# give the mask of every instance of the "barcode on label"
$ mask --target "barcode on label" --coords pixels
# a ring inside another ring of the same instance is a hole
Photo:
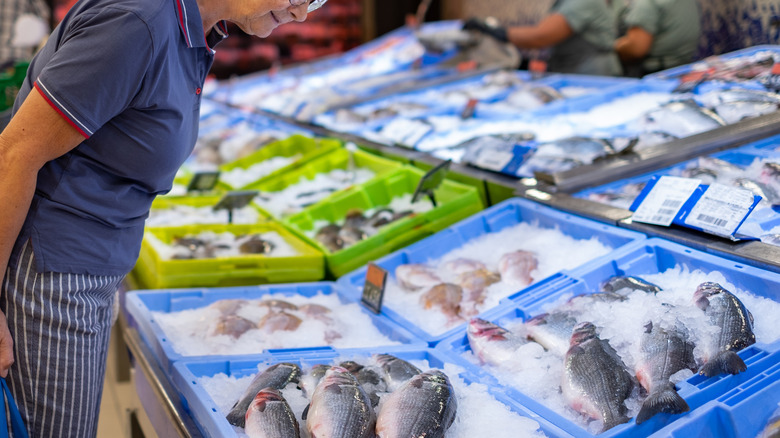
[[[728,220],[718,218],[703,214],[699,214],[701,215],[698,215],[697,220],[698,220],[705,223],[712,224],[719,227],[726,226],[724,225],[728,224]]]
[[[661,215],[657,215],[652,217],[651,222],[666,222],[667,219],[668,221],[668,216]]]
[[[663,208],[658,210],[658,215],[668,216],[672,216],[672,217],[676,214],[676,210],[672,209],[663,209]]]
[[[662,204],[663,207],[667,207],[673,209],[678,209],[683,203],[683,201],[679,200],[666,199]]]

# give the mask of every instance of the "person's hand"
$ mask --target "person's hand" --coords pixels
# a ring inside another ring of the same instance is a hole
[[[8,374],[10,368],[14,362],[13,351],[13,341],[7,324],[7,320],[3,312],[0,312],[0,377],[5,378]]]
[[[504,42],[508,42],[507,29],[499,24],[494,18],[490,17],[486,19],[482,19],[473,17],[465,21],[462,27],[465,30],[471,30],[480,32],[489,35],[498,40]]]

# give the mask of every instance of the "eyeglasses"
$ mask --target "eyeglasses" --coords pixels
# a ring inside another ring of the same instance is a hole
[[[300,6],[308,3],[307,13],[310,13],[320,8],[328,0],[289,0],[292,6]]]

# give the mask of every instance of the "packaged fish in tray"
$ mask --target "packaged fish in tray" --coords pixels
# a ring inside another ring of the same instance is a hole
[[[780,45],[759,45],[709,57],[702,60],[647,75],[645,78],[664,79],[680,79],[690,74],[692,81],[700,76],[704,79],[733,82],[738,81],[749,81],[754,80],[758,81],[764,76],[769,74],[776,60],[780,60]]]
[[[284,223],[292,230],[325,253],[328,271],[336,278],[369,262],[434,233],[456,222],[482,210],[483,206],[476,188],[445,179],[434,192],[435,206],[428,197],[422,196],[416,202],[412,202],[413,195],[425,172],[410,166],[405,166],[384,177],[367,182],[335,195],[298,213],[284,219]]]
[[[290,137],[267,145],[249,155],[218,167],[221,173],[218,186],[224,190],[240,189],[244,188],[250,184],[260,182],[293,169],[312,159],[342,147],[342,141],[331,138],[314,138],[296,135]]]
[[[367,348],[359,351],[337,351],[309,355],[289,356],[273,354],[237,360],[218,358],[211,360],[180,361],[175,364],[172,379],[190,412],[206,436],[241,437],[264,427],[282,427],[280,417],[272,413],[272,409],[286,412],[285,419],[296,418],[283,426],[292,431],[297,426],[301,437],[320,436],[415,436],[459,438],[490,436],[494,438],[564,436],[555,426],[508,399],[502,392],[482,383],[480,377],[451,362],[450,358],[432,349],[397,348],[393,349]],[[275,391],[260,391],[264,385],[283,387]],[[326,391],[336,385],[341,391]]]
[[[194,225],[156,228],[149,228],[145,232],[138,261],[134,269],[136,277],[145,288],[194,287],[206,287],[323,280],[325,273],[323,254],[314,247],[291,232],[281,224],[271,221],[264,221],[253,224]]]
[[[301,211],[305,208],[323,200],[334,194],[353,186],[365,183],[375,178],[382,178],[400,168],[403,164],[396,161],[380,157],[359,149],[341,148],[311,160],[297,168],[245,187],[248,190],[256,190],[260,192],[255,202],[267,215],[281,219]]]
[[[331,354],[335,349],[350,351],[376,346],[399,348],[424,348],[426,344],[405,328],[381,315],[376,315],[343,293],[335,282],[311,282],[256,286],[186,289],[140,290],[127,293],[125,304],[131,325],[135,326],[164,370],[168,370],[176,361],[230,356],[235,357],[264,353],[293,355],[312,354]]]
[[[523,199],[513,198],[493,206],[434,235],[375,261],[376,265],[388,272],[382,313],[403,325],[418,336],[432,344],[463,330],[469,318],[493,308],[512,295],[522,296],[541,285],[558,282],[562,277],[562,273],[588,262],[608,257],[614,250],[632,242],[644,239],[644,235],[561,212]],[[346,292],[359,299],[366,278],[367,268],[363,267],[339,279]]]
[[[437,347],[490,374],[514,399],[573,436],[637,437],[642,436],[687,436],[680,431],[703,431],[703,420],[717,423],[706,427],[720,431],[716,436],[741,436],[710,412],[728,410],[775,380],[780,362],[780,332],[773,320],[780,309],[780,275],[660,239],[649,239],[624,246],[608,257],[572,270],[559,282],[513,298],[514,304],[492,310],[470,321],[468,329],[441,342]]]

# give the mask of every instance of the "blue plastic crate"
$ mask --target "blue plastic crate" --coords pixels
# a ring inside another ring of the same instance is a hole
[[[353,352],[336,351],[320,354],[305,354],[297,357],[293,356],[273,354],[235,360],[222,357],[209,360],[185,360],[176,363],[173,368],[172,381],[184,401],[184,405],[192,415],[205,436],[231,437],[236,435],[235,429],[227,421],[208,392],[198,382],[199,378],[212,377],[220,373],[239,378],[256,374],[260,365],[268,366],[281,362],[289,362],[296,363],[305,369],[317,364],[329,364],[341,358],[357,359],[361,357],[367,358],[376,353],[387,353],[408,361],[427,361],[431,368],[443,368],[445,364],[458,364],[448,355],[434,349],[391,349],[371,348]],[[557,427],[521,405],[508,398],[504,392],[496,387],[487,385],[488,392],[498,401],[502,403],[521,416],[530,418],[539,423],[541,431],[549,437],[563,437],[568,436]],[[465,368],[459,375],[467,384],[483,383],[479,375],[475,375]],[[300,428],[305,428],[305,424],[300,424]]]
[[[222,299],[238,299],[255,300],[267,295],[280,294],[287,296],[298,295],[311,298],[319,293],[327,295],[336,294],[342,303],[349,303],[353,302],[348,294],[344,293],[335,282],[313,282],[247,287],[236,287],[192,289],[144,290],[127,292],[125,302],[126,309],[130,316],[130,324],[137,327],[141,338],[145,341],[164,370],[170,370],[173,363],[183,359],[194,359],[199,356],[184,356],[176,352],[159,324],[154,318],[152,312],[170,313],[184,310],[200,308]],[[426,344],[410,331],[383,315],[377,315],[366,309],[362,309],[370,317],[376,329],[396,343],[423,348]],[[335,350],[327,345],[313,346],[303,348],[279,349],[264,350],[268,352],[294,352],[300,350],[314,350],[325,353]],[[341,349],[346,352],[351,349]]]
[[[780,45],[759,45],[730,52],[716,56],[717,59],[728,60],[744,57],[752,56],[762,52],[768,52],[774,54],[776,58],[780,53]],[[647,75],[645,78],[656,79],[675,79],[694,70],[695,67],[702,66],[709,58],[661,71]]]
[[[617,248],[646,237],[643,234],[600,223],[574,215],[560,212],[548,207],[518,198],[513,198],[495,205],[436,234],[373,262],[393,275],[399,265],[410,263],[424,263],[429,260],[439,258],[453,250],[459,248],[472,239],[521,223],[531,223],[543,228],[558,228],[563,233],[576,239],[589,239],[595,236],[605,245]],[[384,306],[381,314],[405,327],[414,334],[432,345],[456,332],[464,332],[465,322],[443,333],[435,334],[424,331],[404,317],[402,309],[392,309]],[[359,299],[364,285],[367,267],[363,267],[342,277],[338,281],[345,292],[354,299]],[[554,275],[544,279],[540,279],[530,286],[518,292],[517,295],[522,295],[540,283],[554,283],[561,275]]]
[[[660,239],[653,238],[627,245],[615,251],[610,258],[598,260],[571,271],[560,282],[535,289],[533,293],[513,297],[515,305],[486,311],[481,317],[504,327],[525,321],[546,311],[547,306],[567,296],[590,293],[599,290],[600,283],[615,275],[632,275],[639,276],[659,273],[679,265],[708,272],[718,271],[739,288],[780,302],[780,275],[749,266]],[[780,339],[770,343],[758,343],[744,349],[739,354],[749,369],[736,375],[721,375],[709,378],[697,374],[677,384],[678,392],[690,406],[691,411],[680,415],[657,415],[637,426],[633,420],[597,435],[607,437],[683,436],[756,436],[741,433],[734,435],[736,430],[749,430],[752,426],[738,424],[742,419],[729,409],[733,406],[744,406],[739,403],[754,404],[764,399],[765,394],[753,395],[765,385],[772,384],[780,373]],[[574,437],[592,437],[587,430],[513,387],[505,386],[507,393],[519,403],[540,415]],[[464,354],[472,352],[467,337],[462,331],[441,342],[435,347],[459,358],[476,373],[484,369],[466,358]],[[708,425],[713,407],[728,413],[729,422]],[[713,435],[699,435],[699,431],[708,427]],[[780,398],[777,392],[772,397]]]

